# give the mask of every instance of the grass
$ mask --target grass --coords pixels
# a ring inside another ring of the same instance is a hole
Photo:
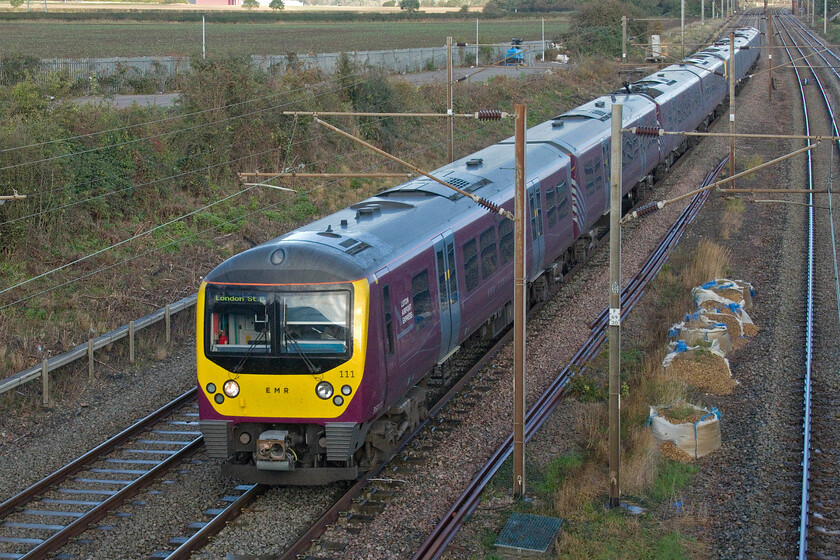
[[[453,37],[453,42],[475,43],[476,33],[475,19],[466,20],[401,22],[225,23],[207,23],[206,28],[206,50],[214,56],[265,54],[284,55],[288,53],[322,53],[444,46],[447,36]],[[163,56],[190,56],[202,51],[202,26],[200,21],[175,23],[97,22],[0,22],[0,56],[21,55],[42,58],[85,58]],[[539,18],[483,21],[479,24],[479,43],[507,43],[512,36],[533,40],[541,40],[541,22]],[[565,18],[546,18],[546,41],[553,39],[568,28]]]
[[[574,443],[567,450],[544,465],[527,466],[529,488],[535,504],[543,504],[536,513],[564,518],[565,524],[553,558],[570,560],[669,559],[708,558],[707,546],[697,539],[711,525],[709,516],[684,496],[699,467],[662,458],[647,422],[650,404],[675,403],[669,415],[689,419],[697,410],[685,404],[694,395],[686,384],[663,379],[660,374],[664,348],[663,326],[679,320],[691,306],[690,288],[722,274],[727,265],[729,254],[722,246],[704,240],[688,250],[680,246],[648,290],[655,305],[640,306],[641,311],[630,318],[639,325],[622,341],[622,380],[627,384],[621,400],[622,428],[621,482],[622,500],[642,506],[646,512],[635,517],[622,509],[605,510],[608,475],[608,410],[602,394],[605,389],[608,352],[602,351],[573,382],[572,392],[578,391],[579,400],[569,404],[575,407]],[[497,502],[510,487],[511,468],[509,462],[500,470],[501,483],[495,484],[491,499]],[[494,524],[500,530],[510,513],[522,506],[515,501],[506,512],[495,512]],[[491,538],[486,534],[482,541],[488,556],[493,553]]]

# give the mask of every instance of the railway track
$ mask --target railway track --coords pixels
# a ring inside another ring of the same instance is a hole
[[[159,477],[196,451],[203,443],[198,427],[194,390],[181,396],[0,505],[0,558],[26,560],[46,557],[80,535],[154,482]]]
[[[327,521],[323,526],[339,521],[340,525],[351,535],[356,522],[365,520],[381,509],[385,498],[399,491],[400,483],[397,479],[401,472],[412,469],[412,465],[419,460],[425,448],[430,447],[429,442],[421,439],[411,446],[405,446],[399,451],[395,462],[390,465],[372,473],[338,501],[337,505],[322,518]],[[225,521],[236,515],[236,508],[223,508],[213,513],[210,522],[196,522],[198,530],[192,537],[180,537],[172,540],[180,540],[175,550],[154,553],[154,557],[187,558],[191,552],[204,543],[223,526]],[[626,295],[624,310],[628,313],[643,292],[643,283],[653,276],[662,262],[640,271],[638,286]],[[445,432],[449,425],[460,422],[457,417],[439,418],[440,407],[435,407],[425,428],[433,432]],[[284,557],[292,557],[307,550],[313,539],[317,540],[323,530],[314,527],[299,540],[300,545],[292,546]],[[584,361],[595,352],[604,339],[603,334],[587,342],[587,350],[581,350],[575,358]],[[472,384],[472,389],[479,393],[485,390],[486,379],[465,377],[452,393],[462,389],[465,385]],[[453,407],[468,416],[473,398],[469,392],[462,392]],[[316,544],[316,552],[320,554],[331,549],[340,549],[342,543],[321,538]],[[529,416],[529,437],[544,421],[550,410],[543,416]],[[256,497],[261,490],[257,487],[241,487],[243,502]],[[559,387],[553,387],[558,393],[549,399],[552,403],[539,406],[556,406],[557,398],[568,378],[559,381]],[[679,239],[679,232],[669,236],[673,245]],[[457,525],[450,529],[449,538],[457,532]],[[441,551],[446,547],[444,543],[436,546]],[[595,324],[604,323],[603,315]],[[88,520],[85,526],[96,522]],[[680,218],[689,222],[691,218]],[[24,557],[44,557],[36,555]]]
[[[803,392],[803,443],[798,555],[800,559],[840,559],[840,505],[836,490],[840,485],[840,470],[838,466],[840,431],[836,422],[840,408],[838,364],[837,340],[840,335],[836,290],[836,251],[834,247],[834,214],[823,210],[815,211],[816,202],[813,194],[809,194],[809,248],[807,278],[805,365]],[[838,135],[833,105],[837,103],[836,91],[840,77],[827,57],[840,60],[832,51],[819,52],[826,47],[823,42],[792,17],[787,16],[780,18],[786,52],[790,58],[811,55],[804,59],[806,68],[795,68],[805,113],[806,133]],[[808,188],[815,188],[823,183],[822,178],[830,174],[831,163],[825,160],[835,160],[833,148],[827,156],[815,161],[809,152],[808,165]],[[815,100],[825,109],[825,115],[809,115],[808,98],[812,101],[812,113],[816,113]],[[816,68],[812,61],[815,56],[822,60],[826,67]],[[834,79],[833,88],[824,82]]]

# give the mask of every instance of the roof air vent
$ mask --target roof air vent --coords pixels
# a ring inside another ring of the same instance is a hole
[[[474,167],[479,166],[483,164],[483,159],[481,158],[475,158],[467,161],[466,164],[469,167]]]
[[[565,123],[561,120],[553,120],[552,123],[552,127],[555,128],[563,128],[564,124]]]
[[[605,102],[603,101],[596,101],[595,104],[596,107],[602,108],[605,106]]]

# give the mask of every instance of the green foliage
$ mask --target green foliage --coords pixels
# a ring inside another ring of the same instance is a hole
[[[556,12],[573,10],[575,7],[575,0],[489,0],[482,11],[486,14],[508,13]]]
[[[648,32],[647,23],[633,20],[649,14],[654,9],[641,3],[631,3],[620,0],[593,0],[584,4],[574,13],[570,30],[561,36],[561,41],[567,49],[579,55],[621,56],[622,15],[632,19],[628,25],[628,36],[644,37]]]
[[[419,10],[420,6],[419,0],[400,0],[399,6],[401,10],[403,10],[409,13],[413,13]]]
[[[24,0],[9,0],[11,7],[14,8],[20,7],[24,2]]]
[[[385,7],[396,7],[396,0],[388,0],[384,2],[383,2],[382,6]]]
[[[268,4],[270,8],[276,11],[280,11],[284,9],[285,5],[283,1],[281,0],[270,0],[272,1]]]
[[[41,308],[37,308],[27,307],[25,313],[26,318],[32,320],[44,321],[47,317],[47,313],[46,309]]]
[[[727,197],[724,204],[726,210],[735,213],[739,214],[744,213],[746,209],[745,204],[742,198],[736,197]]]
[[[569,452],[554,459],[546,466],[542,478],[533,484],[536,491],[552,497],[565,479],[570,473],[581,466],[585,460],[585,456],[579,452]]]
[[[30,79],[25,80],[11,87],[11,114],[20,116],[24,118],[30,118],[44,111],[49,104],[49,100],[43,95],[38,86]]]
[[[664,461],[661,466],[658,476],[651,487],[650,494],[651,498],[659,502],[665,502],[674,498],[680,490],[689,484],[693,476],[698,470],[698,466],[691,464],[683,463],[676,461]]]
[[[243,0],[241,6],[244,8],[249,9],[258,8],[259,4],[258,0]]]
[[[568,393],[581,402],[587,403],[598,402],[605,402],[608,398],[608,388],[601,382],[584,374],[579,374],[572,377],[569,383]]]
[[[5,54],[0,57],[0,67],[4,70],[0,74],[0,84],[5,85],[12,85],[24,80],[40,71],[40,58],[34,56],[18,54],[9,55]]]

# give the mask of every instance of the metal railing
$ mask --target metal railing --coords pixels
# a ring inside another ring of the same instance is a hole
[[[166,339],[168,343],[171,339],[171,315],[195,306],[197,299],[197,294],[193,294],[156,311],[151,314],[131,322],[105,334],[88,340],[87,344],[79,345],[64,353],[53,357],[44,359],[40,365],[30,367],[0,381],[0,395],[6,392],[38,378],[42,378],[43,399],[44,405],[49,404],[49,373],[82,358],[87,358],[89,362],[89,375],[93,378],[94,366],[94,352],[127,337],[129,341],[129,361],[134,362],[135,333],[161,321],[166,321]]]

